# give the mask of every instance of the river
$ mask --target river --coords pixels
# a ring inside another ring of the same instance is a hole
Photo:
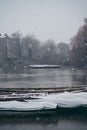
[[[30,70],[22,72],[23,73],[17,73],[11,74],[13,73],[8,73],[0,74],[0,88],[5,87],[22,87],[20,88],[29,87],[27,88],[32,87],[30,88],[35,87],[59,87],[74,86],[87,85],[87,72],[82,70],[77,70],[73,71],[70,69],[30,69]]]
[[[66,116],[52,117],[48,117],[38,118],[40,117],[32,118],[29,117],[25,118],[0,118],[0,130],[45,130],[43,129],[48,130],[86,130],[87,128],[87,116],[71,115],[73,116]]]
[[[82,70],[77,70],[73,71],[70,69],[30,69],[30,70],[26,72],[11,74],[13,73],[6,73],[0,74],[0,85],[1,89],[3,86],[4,88],[9,87],[23,87],[21,88],[28,87],[57,87],[72,86],[76,85],[79,86],[83,85],[87,85],[87,72]],[[9,117],[0,117],[0,130],[9,130],[9,129],[13,130],[17,129],[16,130],[53,130],[86,130],[87,128],[87,115],[78,115],[74,114],[76,115],[60,115],[56,117],[57,116],[43,117],[20,117],[22,118],[16,117],[15,118]]]

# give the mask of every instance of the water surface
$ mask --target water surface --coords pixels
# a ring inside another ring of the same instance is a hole
[[[0,74],[0,87],[61,87],[79,85],[77,86],[83,85],[87,85],[87,75],[86,71],[80,70],[73,71],[70,69],[31,69],[27,72],[17,73],[14,74],[10,73],[4,74]]]
[[[38,118],[40,117],[32,118],[27,118],[29,117],[25,118],[3,118],[1,119],[0,117],[0,130],[11,130],[9,129],[14,130],[45,130],[43,129],[48,130],[86,130],[87,128],[87,115],[86,117],[84,116],[78,116],[75,115],[71,116],[67,116],[51,117],[47,118],[49,117]]]
[[[23,87],[21,88],[28,87],[57,87],[72,86],[76,85],[80,86],[83,85],[87,85],[87,75],[86,71],[80,70],[73,71],[70,69],[30,69],[28,72],[16,73],[15,74],[9,73],[0,74],[0,87],[5,87],[3,88],[10,87]],[[21,117],[22,118],[17,117],[13,118],[9,117],[0,117],[0,130],[45,130],[43,129],[48,130],[86,130],[87,128],[87,115],[68,115],[70,116],[64,115],[66,116],[60,116],[54,117],[56,116],[46,117],[34,117],[36,118],[28,117],[27,118]]]

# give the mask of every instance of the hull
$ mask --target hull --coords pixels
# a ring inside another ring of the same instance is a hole
[[[26,116],[24,117],[37,116],[41,116],[54,115],[56,114],[56,110],[54,109],[49,109],[45,110],[36,110],[22,111],[8,110],[0,110],[0,117],[18,117],[16,116],[20,117],[18,116],[23,117]]]

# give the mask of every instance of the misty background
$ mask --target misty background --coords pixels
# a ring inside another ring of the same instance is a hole
[[[35,0],[5,0],[0,0],[0,54],[0,66],[1,70],[14,70],[29,69],[29,65],[34,64],[42,64],[55,65],[66,66],[70,66],[74,68],[87,68],[87,18],[86,20],[87,14],[87,1],[85,0]]]
[[[83,25],[83,20],[86,16],[87,18],[87,1],[85,0],[0,0],[0,33],[2,34],[6,33],[10,35],[11,34],[14,32],[19,31],[24,35],[22,36],[26,36],[26,34],[32,34],[43,42],[50,38],[51,39],[55,40],[57,43],[62,42],[64,42],[69,43],[72,36],[76,34],[79,27]]]

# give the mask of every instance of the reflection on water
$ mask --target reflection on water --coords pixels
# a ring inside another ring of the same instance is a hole
[[[75,116],[65,116],[53,117],[47,118],[49,117],[38,118],[40,117],[32,118],[27,118],[29,117],[25,118],[0,118],[0,130],[9,130],[9,129],[13,130],[17,129],[15,130],[45,130],[43,129],[47,130],[51,130],[49,129],[54,130],[86,130],[87,128],[87,116],[85,117],[86,116],[81,116],[77,115],[79,116],[73,115]]]
[[[30,69],[27,73],[7,74],[0,74],[0,87],[62,87],[66,86],[79,85],[87,85],[87,73],[83,71],[79,70],[74,71],[74,72],[69,69],[64,69],[66,70],[62,69]]]

